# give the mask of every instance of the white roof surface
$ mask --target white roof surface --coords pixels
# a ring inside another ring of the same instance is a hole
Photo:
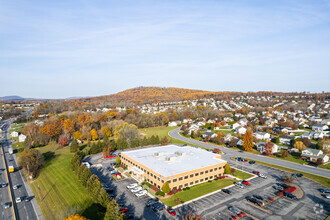
[[[129,157],[143,165],[165,177],[166,177],[198,169],[221,163],[226,161],[215,157],[220,155],[199,148],[188,146],[182,147],[174,145],[168,145],[164,146],[128,151],[122,152],[122,155],[125,155]],[[160,156],[155,156],[158,152]]]

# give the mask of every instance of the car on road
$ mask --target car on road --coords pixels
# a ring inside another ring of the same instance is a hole
[[[247,196],[249,197],[246,197],[246,200],[255,204],[261,207],[263,204],[264,203],[260,201],[255,198],[251,197]]]
[[[284,196],[288,197],[289,198],[297,200],[297,197],[291,193],[287,192],[284,192]]]
[[[159,202],[158,203],[153,205],[152,207],[153,211],[157,212],[162,210],[166,207],[165,206],[163,203]]]
[[[7,209],[11,207],[11,203],[9,202],[8,202],[4,204],[4,208]]]
[[[320,189],[318,190],[322,193],[330,193],[330,189]]]
[[[157,198],[153,198],[149,200],[148,200],[146,204],[147,207],[149,207],[153,205],[158,202],[158,199]]]
[[[252,171],[253,174],[258,175],[261,173],[258,171]]]
[[[18,189],[18,185],[14,185],[13,188],[14,190]]]
[[[234,214],[238,216],[238,215],[242,214],[241,213],[238,209],[233,207],[234,206],[229,206],[228,209],[229,210],[234,213]]]
[[[139,197],[143,196],[147,194],[147,190],[142,190],[135,194],[137,197]]]
[[[132,193],[135,193],[143,189],[142,186],[137,186],[139,187],[136,187],[132,189],[131,190]]]
[[[173,216],[177,215],[176,214],[176,212],[172,207],[168,207],[167,210],[167,212]]]
[[[264,174],[260,173],[257,175],[262,178],[266,179],[268,177]]]
[[[128,187],[126,188],[131,189],[136,187],[139,185],[137,183],[133,183],[126,186]]]
[[[7,183],[1,183],[1,186],[2,188],[7,186]]]
[[[296,177],[302,177],[304,175],[300,173],[296,173],[296,175],[295,173]]]
[[[258,195],[253,195],[253,197],[260,200],[264,200],[262,196]]]
[[[22,198],[21,197],[17,197],[15,201],[17,202],[15,203],[19,203],[22,202]]]
[[[222,189],[222,193],[223,192],[227,194],[231,194],[231,191],[228,189]]]
[[[272,187],[274,188],[274,189],[282,191],[283,189],[284,191],[284,188],[280,186],[276,185]]]
[[[325,198],[330,199],[330,195],[326,195]]]
[[[240,188],[244,188],[244,185],[242,183],[238,182],[237,181],[234,185]]]
[[[128,212],[128,208],[126,206],[125,208],[121,208],[120,211],[121,213],[125,213]]]
[[[243,179],[242,184],[250,186],[251,185],[248,181],[244,180]]]
[[[249,161],[249,165],[250,163],[251,165],[256,163],[254,162],[256,161]]]
[[[24,202],[29,202],[30,201],[30,197],[26,196],[25,198],[24,196]]]

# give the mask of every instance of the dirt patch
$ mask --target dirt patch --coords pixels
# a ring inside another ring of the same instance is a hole
[[[296,187],[296,190],[291,194],[293,194],[299,199],[300,199],[304,196],[304,192],[298,185],[292,184],[292,186]]]
[[[272,215],[272,212],[263,208],[248,201],[246,201],[244,202],[254,207],[259,209],[260,210],[265,212],[271,215]]]

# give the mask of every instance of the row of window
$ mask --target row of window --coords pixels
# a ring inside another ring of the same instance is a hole
[[[187,179],[189,178],[187,177],[193,178],[195,175],[195,177],[197,176],[206,174],[217,171],[219,169],[220,171],[223,167],[224,169],[224,166],[222,167],[217,168],[217,167],[213,169],[213,168],[209,170],[198,172],[194,174],[190,174],[189,176],[187,175],[183,177],[179,177],[178,179],[173,179],[173,183],[178,182],[176,181],[181,181],[184,179],[182,178]],[[167,181],[170,183],[171,183],[171,180]]]
[[[178,188],[182,189],[182,188],[190,186],[203,182],[210,180],[211,180],[217,177],[217,175],[212,176],[206,177],[204,180],[203,178],[199,180],[191,181],[190,183],[186,183],[183,185],[179,185],[179,186]],[[173,189],[177,189],[176,185],[174,188],[173,186]]]

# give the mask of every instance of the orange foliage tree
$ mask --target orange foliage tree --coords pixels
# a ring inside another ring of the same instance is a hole
[[[63,126],[63,130],[68,133],[71,134],[75,131],[75,125],[74,121],[70,119],[66,119],[65,121],[64,119]]]
[[[63,219],[66,220],[88,220],[86,217],[78,215],[79,214],[74,214],[76,215],[71,215],[68,217]]]
[[[254,138],[253,140],[253,135],[251,130],[247,130],[243,137],[243,150],[248,151],[252,151],[254,144],[253,142]]]
[[[82,135],[80,131],[76,131],[73,135],[73,138],[76,139],[81,140],[82,139]]]
[[[90,133],[91,133],[91,137],[93,141],[94,140],[98,139],[98,134],[96,130],[97,129],[92,129]]]

